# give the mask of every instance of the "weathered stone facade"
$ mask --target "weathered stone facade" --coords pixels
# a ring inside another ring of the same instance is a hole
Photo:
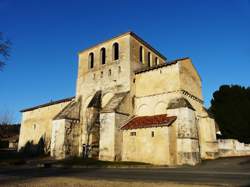
[[[69,99],[59,100],[61,101],[51,102],[46,104],[31,108],[22,110],[22,118],[19,138],[18,149],[20,152],[28,146],[36,147],[38,145],[39,141],[43,141],[44,142],[44,146],[45,152],[49,152],[51,147],[52,122],[54,117],[64,108],[68,105],[73,98],[67,98]]]
[[[218,144],[215,134],[215,122],[204,109],[200,77],[189,58],[178,59],[169,63],[164,56],[132,32],[128,32],[87,49],[79,53],[77,86],[75,98],[24,110],[19,145],[19,150],[29,141],[36,143],[40,137],[45,136],[50,145],[49,149],[51,156],[60,159],[72,156],[80,156],[87,155],[101,160],[120,161],[137,161],[163,165],[178,165],[187,164],[194,165],[207,158],[216,158],[218,154]],[[151,116],[152,124],[142,124],[143,120],[128,128],[123,128],[137,116]],[[175,118],[171,124],[166,124],[158,119],[166,120]],[[34,123],[39,128],[33,129]]]

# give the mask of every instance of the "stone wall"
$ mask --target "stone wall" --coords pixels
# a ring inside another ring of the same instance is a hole
[[[173,64],[168,66],[144,72],[137,74],[136,75],[135,80],[136,90],[135,95],[136,93],[136,97],[140,97],[154,95],[172,92],[175,91],[180,90],[180,89],[179,68],[177,64]]]
[[[189,58],[185,58],[187,59],[182,59],[179,64],[180,83],[180,89],[183,90],[184,90],[203,101],[202,90],[202,88],[201,79],[197,71]]]
[[[121,111],[128,114],[133,115],[134,109],[134,97],[135,93],[134,82],[134,71],[139,68],[146,67],[148,66],[147,59],[147,55],[149,51],[151,54],[151,63],[157,57],[159,61],[159,64],[164,62],[164,59],[154,50],[147,45],[131,33],[126,33],[107,41],[87,49],[79,53],[79,59],[77,85],[76,96],[77,98],[81,97],[82,99],[81,119],[82,133],[82,140],[81,144],[84,144],[86,140],[86,130],[85,126],[86,122],[84,115],[86,107],[96,91],[102,90],[102,108],[107,104],[114,94],[122,92],[128,92],[128,94],[124,101],[121,105],[119,109]],[[113,57],[113,52],[112,48],[114,43],[119,43],[119,59],[114,61]],[[106,63],[104,64],[101,63],[101,58],[100,51],[102,48],[106,48]],[[139,62],[139,50],[141,45],[144,49],[144,55],[145,63]],[[89,56],[90,52],[94,54],[94,67],[90,69],[89,62]],[[79,151],[81,152],[81,146]]]
[[[20,150],[25,147],[27,143],[34,145],[34,146],[38,144],[41,140],[42,138],[45,144],[45,152],[50,151],[51,136],[52,128],[52,121],[55,116],[66,106],[68,105],[70,101],[66,101],[68,102],[64,102],[35,109],[28,111],[22,113],[22,119],[20,133],[19,141],[18,146],[18,150]]]
[[[51,156],[57,159],[63,159],[69,157],[73,157],[78,155],[79,139],[80,132],[79,128],[79,124],[78,121],[74,120],[64,119],[60,119],[58,120],[53,120],[52,130],[51,145]]]
[[[77,83],[77,94],[76,92],[77,97],[81,95],[84,102],[88,96],[92,96],[96,91],[101,90],[108,93],[108,90],[112,92],[117,92],[117,90],[122,91],[128,91],[130,87],[130,43],[129,36],[125,35],[114,40],[111,40],[88,49],[80,53],[79,54],[78,76]],[[115,42],[119,43],[119,47],[120,51],[118,60],[113,60],[112,55],[112,46]],[[106,64],[101,64],[100,53],[101,48],[106,48]],[[88,64],[89,53],[94,53],[94,67],[91,69]]]
[[[176,138],[177,144],[176,142],[177,150],[177,165],[181,165],[185,164],[194,165],[200,162],[201,162],[200,155],[199,140],[197,123],[195,113],[192,109],[186,108],[178,108],[174,109],[168,109],[167,111],[167,115],[172,116],[177,116],[177,120],[173,123],[176,124],[176,133],[177,133]]]
[[[116,123],[115,130],[115,143],[114,147],[115,155],[114,160],[117,161],[121,161],[122,159],[123,143],[123,136],[121,128],[124,124],[129,118],[127,115],[116,113],[115,118],[115,125]]]
[[[200,146],[201,158],[204,159],[214,159],[218,157],[218,142],[216,138],[216,134],[215,123],[214,119],[213,119],[208,116],[201,116],[198,118],[198,122],[199,136]]]
[[[117,38],[110,40],[88,49],[80,53],[79,54],[78,76],[77,81],[77,90],[76,96],[82,98],[81,119],[81,128],[82,133],[81,144],[86,144],[86,121],[85,116],[86,108],[92,98],[97,91],[101,90],[103,99],[102,103],[103,107],[112,98],[115,93],[121,92],[125,92],[130,90],[131,79],[131,75],[130,52],[130,35],[124,35]],[[119,43],[119,47],[120,51],[118,60],[113,60],[112,55],[112,46],[115,42]],[[95,57],[94,60],[94,68],[90,69],[88,65],[88,58],[90,52],[93,52]],[[106,64],[101,64],[100,56],[100,52],[101,48],[106,48]],[[131,105],[126,107],[128,111],[132,111]],[[82,146],[79,147],[79,152],[82,152]],[[128,98],[128,103],[131,103],[131,98]]]
[[[175,63],[166,66],[137,74],[136,73],[135,80],[135,114],[142,115],[141,113],[151,114],[151,115],[155,114],[166,113],[166,107],[171,99],[180,97],[184,97],[189,101],[196,111],[197,115],[202,114],[203,110],[203,106],[201,86],[201,81],[199,76],[196,70],[192,64],[190,59],[182,59]]]
[[[155,64],[155,59],[157,56],[158,60],[158,64],[162,64],[165,63],[165,59],[158,55],[147,46],[139,41],[135,38],[134,37],[130,37],[130,42],[131,48],[130,46],[131,52],[130,50],[131,58],[131,64],[133,64],[133,69],[131,70],[135,71],[140,69],[144,67],[148,67],[149,66],[148,59],[148,52],[152,53],[151,54],[151,66],[154,66]],[[143,53],[143,62],[140,62],[140,47],[142,47],[144,52]]]
[[[51,146],[51,156],[57,158],[57,159],[61,159],[65,158],[65,129],[66,121],[65,119],[62,119],[58,120],[54,120],[52,126]]]
[[[146,96],[142,97],[136,97],[135,100],[135,115],[143,116],[148,115],[166,114],[169,101],[173,100],[172,99],[181,97],[181,93],[179,92],[169,92],[171,93],[166,93],[151,95]]]
[[[222,157],[226,157],[243,156],[249,156],[250,154],[250,144],[247,144],[241,143],[237,140],[233,139],[219,139],[218,142],[219,152],[219,156]]]
[[[120,128],[123,123],[128,117],[129,116],[124,115],[113,112],[111,113],[101,113],[100,116],[100,133],[99,154],[99,160],[117,161],[121,160],[122,146],[122,141],[123,141],[122,137],[122,133]]]
[[[102,160],[106,160],[113,161],[114,159],[115,152],[114,148],[115,142],[115,113],[102,113],[100,116],[100,133],[99,152],[99,159]]]
[[[156,128],[147,128],[128,130],[124,130],[123,133],[123,145],[122,160],[125,161],[130,161],[150,163],[158,165],[170,165],[170,156],[169,147],[172,146],[170,141],[169,140],[169,131],[168,127],[158,127]],[[152,132],[154,133],[154,137],[152,137]],[[133,133],[137,133],[134,136]]]
[[[215,135],[215,123],[203,108],[203,100],[201,79],[194,66],[189,58],[180,59],[164,65],[166,58],[133,33],[126,33],[112,39],[89,48],[79,53],[77,85],[75,103],[64,102],[23,112],[21,131],[19,145],[19,150],[28,142],[38,144],[42,137],[45,141],[45,147],[51,147],[51,155],[57,158],[65,158],[69,156],[82,155],[83,145],[87,143],[87,120],[86,113],[88,105],[98,90],[101,94],[100,132],[91,135],[91,145],[95,142],[99,152],[99,160],[119,160],[145,162],[162,165],[169,165],[196,164],[200,162],[200,155],[202,159],[215,158],[218,153],[218,145]],[[120,131],[120,127],[125,121],[135,115],[140,116],[166,114],[172,116],[177,116],[177,120],[169,127],[150,128]],[[248,150],[250,146],[240,144],[235,141],[224,140],[219,142],[220,153],[222,156],[242,154]],[[170,102],[177,98],[185,98],[189,103],[191,107],[183,107],[167,109]],[[119,44],[119,59],[114,60],[113,47],[114,42]],[[105,57],[106,63],[102,65],[100,52],[104,47],[106,51]],[[127,93],[117,102],[111,102],[114,97],[122,93]],[[94,54],[94,66],[90,68],[89,59],[90,54]],[[143,60],[140,62],[140,47],[143,47]],[[155,67],[155,58],[162,67]],[[61,111],[60,115],[52,123],[52,119]],[[117,103],[116,107],[106,107],[108,103],[112,106]],[[150,64],[147,56],[150,52]],[[109,108],[106,112],[103,108]]]

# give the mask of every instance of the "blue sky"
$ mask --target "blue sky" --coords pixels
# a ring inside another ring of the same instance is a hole
[[[187,56],[191,58],[202,78],[205,105],[209,107],[213,92],[223,84],[239,84],[245,86],[250,86],[250,0],[209,0],[205,1],[191,0],[174,0],[170,1],[164,0],[160,1],[138,0],[119,0],[93,1],[75,0],[69,1],[57,0],[0,0],[0,31],[10,38],[13,44],[10,58],[4,71],[0,72],[0,114],[7,110],[13,113],[15,123],[21,120],[20,109],[75,95],[77,71],[77,53],[87,47],[127,31],[133,31],[161,52],[170,60]]]

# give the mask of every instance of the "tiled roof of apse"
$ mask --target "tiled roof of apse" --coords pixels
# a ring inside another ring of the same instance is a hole
[[[165,114],[161,114],[163,115],[145,116],[141,116],[135,117],[128,122],[128,123],[121,127],[122,130],[136,129],[141,128],[147,128],[158,127],[169,126],[178,118],[175,116],[169,116],[169,117]]]

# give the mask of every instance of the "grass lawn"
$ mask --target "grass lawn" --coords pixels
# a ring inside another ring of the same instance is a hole
[[[0,166],[9,165],[17,165],[26,164],[25,159],[22,155],[18,153],[14,150],[2,149],[0,149]]]
[[[23,165],[33,161],[39,162],[43,160],[46,160],[50,157],[46,156],[42,156],[36,157],[32,156],[28,156],[24,154],[19,153],[15,150],[5,149],[0,149],[0,166],[17,165]]]
[[[94,159],[88,158],[89,159],[84,159],[80,157],[75,157],[62,160],[52,160],[54,159],[48,156],[43,156],[35,157],[29,156],[22,154],[19,153],[14,150],[0,150],[0,166],[17,165],[34,164],[32,165],[40,164],[44,164],[48,163],[49,165],[54,164],[58,164],[68,166],[74,165],[83,166],[111,166],[119,166],[146,165],[150,166],[150,164],[139,162],[127,162],[119,161],[115,162],[107,161],[102,161]]]
[[[123,187],[191,187],[189,186],[196,187],[207,187],[211,185],[186,184],[180,184],[172,182],[147,182],[139,181],[137,182],[133,181],[101,180],[91,180],[83,179],[72,177],[50,177],[48,178],[38,178],[19,181],[18,182],[10,180],[8,182],[1,185],[0,183],[0,186],[23,187],[31,186],[42,187],[46,186],[51,187],[69,187],[67,186],[74,187],[118,187],[116,186]]]
[[[150,165],[150,164],[139,162],[134,162],[116,161],[115,162],[109,161],[102,161],[94,159],[88,158],[89,159],[85,159],[78,157],[74,157],[76,158],[71,158],[63,160],[56,161],[55,164],[72,165],[86,165],[103,166],[117,166],[140,165]]]

